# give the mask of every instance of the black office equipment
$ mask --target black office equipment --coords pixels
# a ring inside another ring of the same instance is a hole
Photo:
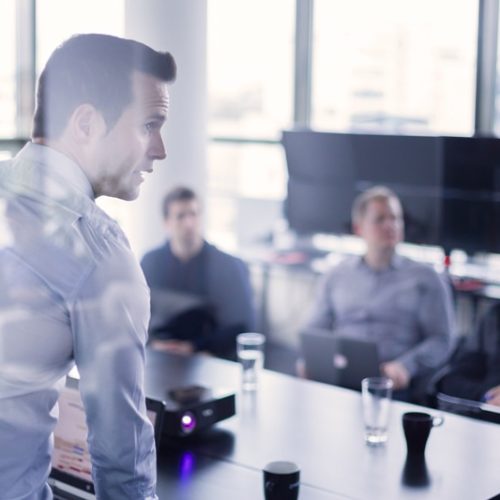
[[[336,336],[332,331],[313,328],[309,328],[301,332],[300,336],[302,352],[306,366],[307,376],[311,379],[360,391],[362,378],[380,376],[380,362],[377,344],[366,340]]]
[[[304,130],[300,131],[284,131],[282,141],[286,155],[289,177],[285,212],[291,228],[301,234],[324,233],[349,233],[351,228],[351,209],[354,198],[370,186],[382,184],[392,189],[400,196],[405,213],[406,239],[416,243],[434,243],[438,235],[440,187],[440,147],[437,137],[326,133]]]
[[[163,434],[172,437],[184,437],[205,430],[221,420],[227,419],[235,414],[235,394],[222,390],[214,390],[198,385],[192,385],[173,388],[167,390],[165,402],[165,412],[163,428]]]
[[[414,243],[441,246],[448,252],[456,247],[469,252],[500,252],[500,139],[481,137],[410,136],[316,132],[311,130],[284,131],[282,141],[286,156],[289,177],[285,211],[291,229],[302,235],[317,233],[349,233],[351,228],[351,207],[355,196],[373,185],[386,185],[400,197],[405,217],[405,240]]]
[[[200,373],[190,371],[191,364],[186,362],[186,356],[170,354],[166,356],[164,352],[148,349],[146,356],[146,393],[149,397],[165,401],[165,412],[163,424],[163,436],[183,438],[207,429],[219,422],[236,414],[234,383],[237,382],[239,386],[240,380],[225,380],[220,384],[198,384]],[[194,359],[208,357],[201,355],[188,357]],[[159,374],[153,377],[148,376],[152,373]],[[223,362],[230,364],[227,360]]]
[[[441,233],[440,244],[445,248],[461,248],[468,252],[500,252],[500,139],[487,138],[443,137],[442,141],[443,147],[443,170],[442,174],[443,198],[441,213]]]
[[[500,409],[496,406],[490,405],[486,403],[455,397],[442,393],[438,393],[436,397],[436,405],[438,409],[449,412],[489,422],[500,424]]]

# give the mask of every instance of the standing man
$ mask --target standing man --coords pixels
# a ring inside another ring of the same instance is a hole
[[[171,337],[166,339],[155,339],[151,342],[154,348],[180,354],[190,354],[196,351],[206,351],[225,357],[234,357],[237,334],[254,329],[254,315],[252,293],[247,267],[241,260],[220,250],[206,241],[202,234],[201,211],[200,202],[194,191],[186,187],[177,187],[166,194],[163,203],[163,214],[168,240],[160,247],[152,250],[143,257],[141,264],[153,298],[151,305],[155,306],[155,297],[163,297],[168,290],[167,298],[171,296],[170,305],[180,302],[176,297],[191,297],[203,300],[213,313],[214,326],[205,330],[197,321],[195,316],[191,315],[192,325],[184,323],[180,329],[184,335],[180,339],[176,332],[166,332]],[[154,319],[156,312],[152,306],[152,314]],[[170,304],[163,304],[163,310]]]
[[[53,429],[56,422],[58,392],[74,362],[80,373],[80,388],[89,430],[88,440],[96,492],[98,499],[155,499],[156,462],[153,429],[146,415],[144,388],[144,348],[149,318],[149,296],[144,277],[119,226],[95,204],[95,198],[106,195],[130,201],[136,198],[145,173],[151,173],[154,161],[164,159],[167,154],[159,131],[167,118],[168,102],[167,82],[175,80],[176,66],[170,53],[160,53],[139,42],[103,35],[76,35],[54,50],[39,79],[32,139],[15,158],[0,165],[0,218],[4,232],[0,245],[0,499],[41,500],[53,498],[46,482],[50,469]]]
[[[381,360],[381,373],[391,379],[401,399],[409,399],[410,381],[425,374],[445,361],[450,351],[452,335],[453,314],[450,294],[435,271],[430,267],[396,254],[396,247],[403,237],[403,216],[400,201],[392,191],[384,187],[373,187],[357,197],[352,208],[353,230],[365,241],[366,249],[364,256],[348,258],[327,274],[322,281],[307,326],[314,328],[332,329],[336,335],[370,340],[377,343]]]

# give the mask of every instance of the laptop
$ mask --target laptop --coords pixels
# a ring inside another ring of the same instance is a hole
[[[314,329],[309,329],[300,333],[301,341],[302,355],[305,361],[308,378],[318,381],[357,390],[361,389],[362,378],[380,375],[380,362],[377,344],[367,340],[337,336],[330,330]]]
[[[78,387],[78,379],[67,377],[66,385],[60,393],[59,402],[59,419],[54,431],[54,447],[52,459],[52,468],[49,478],[49,484],[53,491],[55,500],[84,500],[96,498],[91,473],[91,462],[87,444],[87,430],[85,414]],[[163,402],[146,398],[147,414],[154,427],[155,441],[158,449],[165,404]]]

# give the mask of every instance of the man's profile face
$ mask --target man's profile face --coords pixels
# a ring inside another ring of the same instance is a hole
[[[166,229],[171,239],[176,241],[185,245],[191,245],[197,243],[201,237],[201,215],[199,202],[195,199],[189,200],[181,200],[170,203],[168,210],[168,214],[165,220]]]
[[[96,196],[103,195],[110,196],[126,200],[133,200],[138,196],[141,184],[144,180],[145,173],[152,172],[154,161],[166,158],[166,152],[160,131],[167,118],[168,104],[169,99],[166,83],[152,76],[138,72],[133,72],[132,77],[133,100],[125,109],[115,125],[104,134],[99,140],[97,152],[98,172],[94,188]]]
[[[363,238],[367,245],[368,249],[387,250],[393,250],[402,239],[404,227],[403,222],[401,205],[397,199],[392,198],[388,199],[375,199],[368,202],[365,212],[361,218],[355,226],[355,230],[356,234]]]

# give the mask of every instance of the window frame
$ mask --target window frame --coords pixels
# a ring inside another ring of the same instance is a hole
[[[495,89],[496,85],[499,0],[492,2],[480,0],[478,15],[478,29],[474,133],[484,135],[494,135]],[[37,0],[16,0],[16,24],[18,33],[23,33],[23,37],[16,36],[16,52],[19,65],[25,70],[16,72],[16,87],[21,89],[16,104],[17,113],[16,136],[12,138],[0,138],[0,145],[10,148],[15,144],[26,140],[29,135],[28,125],[33,111],[37,69],[36,64],[36,8]],[[291,127],[306,127],[310,125],[312,85],[311,80],[313,49],[313,28],[314,0],[296,0],[293,105]],[[252,144],[279,144],[280,140],[242,137],[228,137],[212,135],[208,137],[209,142]]]

